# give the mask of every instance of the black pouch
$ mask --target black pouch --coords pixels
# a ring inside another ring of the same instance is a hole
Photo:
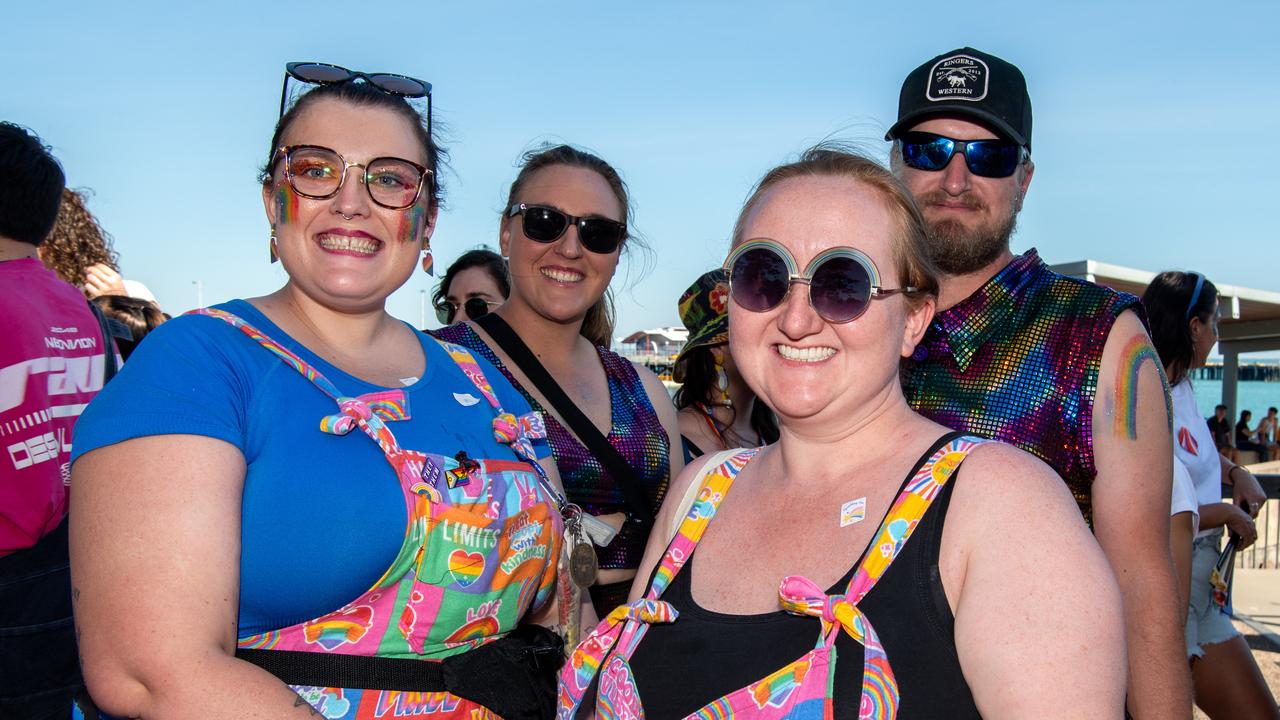
[[[498,640],[471,651],[445,659],[443,666],[445,686],[454,694],[485,706],[506,720],[538,720],[554,717],[558,673],[564,662],[564,641],[554,632],[539,625],[524,625]]]

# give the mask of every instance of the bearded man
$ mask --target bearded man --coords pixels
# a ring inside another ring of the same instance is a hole
[[[892,169],[915,197],[929,229],[931,254],[941,274],[938,313],[902,376],[909,403],[920,412],[942,424],[1009,442],[1037,455],[1061,475],[1106,554],[1123,594],[1129,664],[1128,709],[1138,718],[1191,718],[1191,693],[1169,543],[1172,461],[1168,389],[1160,362],[1149,340],[1144,312],[1136,297],[1051,272],[1033,249],[1015,257],[1009,243],[1035,170],[1031,157],[1032,112],[1024,76],[1015,65],[968,47],[935,57],[909,74],[901,89],[898,120],[889,130]],[[993,518],[994,522],[1035,523],[1035,507],[1022,517]],[[998,643],[999,628],[986,629]],[[1014,680],[1017,668],[1005,668]]]

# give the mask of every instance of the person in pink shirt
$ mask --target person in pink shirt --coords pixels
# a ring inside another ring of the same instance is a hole
[[[66,519],[72,432],[76,418],[103,385],[106,347],[99,323],[78,289],[64,282],[42,264],[36,253],[56,220],[65,178],[59,165],[39,139],[17,125],[0,122],[0,296],[5,299],[0,326],[0,470],[0,637],[0,717],[49,718],[70,716],[73,696],[82,688],[72,618]]]

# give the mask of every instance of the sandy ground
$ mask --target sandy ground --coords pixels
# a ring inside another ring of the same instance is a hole
[[[1280,648],[1264,636],[1259,634],[1243,623],[1236,621],[1235,626],[1245,637],[1253,653],[1255,659],[1275,697],[1280,697]],[[1208,720],[1208,716],[1196,708],[1194,714],[1195,720]]]

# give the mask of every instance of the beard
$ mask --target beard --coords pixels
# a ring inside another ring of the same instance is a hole
[[[1009,241],[1016,228],[1018,209],[1021,203],[1014,201],[1007,216],[994,222],[972,227],[955,220],[926,221],[927,228],[927,247],[931,258],[939,270],[948,275],[963,275],[978,271],[988,266],[1009,249]],[[927,208],[936,193],[939,203],[944,199],[955,201],[939,191],[916,198],[920,205]],[[968,199],[969,207],[979,211],[986,206],[976,199]]]

